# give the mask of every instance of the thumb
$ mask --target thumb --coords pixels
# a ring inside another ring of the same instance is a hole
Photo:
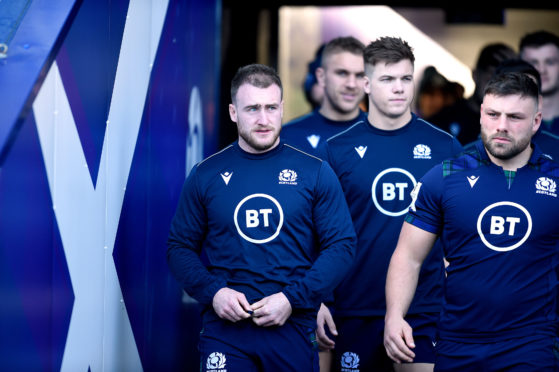
[[[264,306],[264,302],[265,298],[262,299],[250,305],[251,309],[254,310],[255,310],[263,306]]]
[[[252,313],[252,308],[248,301],[247,300],[245,295],[243,294],[241,294],[238,298],[239,303],[243,309],[244,310],[247,312]]]
[[[325,319],[327,325],[330,331],[331,334],[332,332],[332,335],[337,336],[338,334],[336,326],[334,321],[332,317],[330,316],[326,316]]]
[[[404,331],[404,339],[406,343],[409,348],[415,348],[415,345],[412,333],[412,329],[410,328],[406,328]]]

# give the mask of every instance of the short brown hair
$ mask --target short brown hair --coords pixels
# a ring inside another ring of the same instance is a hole
[[[512,95],[519,95],[523,97],[533,98],[537,104],[539,96],[539,90],[536,82],[528,74],[521,72],[506,72],[494,76],[487,84],[484,91],[484,95],[492,95],[502,97]]]
[[[231,85],[231,100],[233,104],[235,101],[236,95],[241,85],[247,83],[259,88],[266,88],[274,84],[280,88],[281,98],[283,95],[283,90],[281,80],[276,70],[268,66],[260,64],[251,64],[239,68],[232,80]]]
[[[555,47],[559,48],[559,37],[556,35],[544,30],[540,30],[532,33],[527,34],[521,39],[519,47],[521,53],[525,48],[530,47],[538,48],[547,44],[551,44],[555,45]]]
[[[407,42],[398,37],[382,37],[370,43],[364,50],[364,63],[373,66],[380,62],[384,62],[388,64],[391,64],[399,62],[403,60],[410,60],[413,66],[415,59],[413,50]]]
[[[365,45],[360,41],[354,37],[350,36],[344,37],[338,37],[333,39],[326,44],[322,53],[322,59],[321,66],[324,67],[324,62],[326,58],[333,54],[344,52],[348,52],[359,56],[363,56]]]

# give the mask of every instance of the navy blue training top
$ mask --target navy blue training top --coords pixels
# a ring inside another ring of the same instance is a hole
[[[445,256],[449,263],[445,287],[445,299],[439,326],[439,338],[465,342],[492,342],[536,334],[555,335],[555,288],[557,281],[555,270],[558,258],[559,224],[559,201],[557,190],[559,179],[559,165],[544,155],[536,144],[528,164],[514,172],[507,172],[490,161],[482,143],[478,141],[473,150],[433,168],[422,178],[417,188],[417,199],[405,220],[415,226],[441,236]]]
[[[215,293],[225,286],[244,293],[250,304],[274,293],[283,292],[289,300],[294,312],[289,319],[316,328],[316,314],[320,304],[339,282],[352,261],[355,247],[355,235],[348,209],[338,180],[327,163],[282,143],[264,154],[252,154],[244,151],[235,143],[196,165],[185,182],[176,213],[172,222],[168,242],[168,259],[171,270],[188,294],[206,306],[205,319],[217,317],[211,305]],[[205,259],[204,265],[199,257],[202,252]]]
[[[282,127],[281,136],[282,141],[308,153],[317,156],[320,145],[332,136],[344,130],[359,121],[367,120],[367,113],[360,111],[356,118],[346,121],[339,121],[331,120],[325,117],[316,109],[310,113],[295,119],[287,123]]]
[[[325,152],[324,159],[328,161],[339,178],[350,210],[358,240],[355,259],[349,272],[335,292],[334,308],[338,316],[384,316],[386,311],[385,286],[388,265],[396,245],[405,215],[411,202],[410,194],[418,179],[435,165],[463,150],[461,144],[449,134],[413,114],[409,123],[396,130],[381,130],[364,121],[357,123],[345,131],[329,139],[321,150]],[[441,249],[434,249],[422,269],[415,298],[408,313],[413,314],[428,312],[437,313],[441,306],[444,266]]]

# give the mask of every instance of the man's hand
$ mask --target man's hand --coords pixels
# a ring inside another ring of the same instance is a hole
[[[268,296],[253,304],[251,306],[253,313],[252,317],[255,324],[266,327],[271,326],[280,326],[284,324],[291,314],[292,312],[291,304],[287,298],[281,291],[272,295]]]
[[[317,339],[319,346],[320,350],[329,350],[334,349],[335,342],[326,335],[325,324],[332,334],[336,336],[338,335],[336,327],[331,314],[328,308],[323,304],[321,304],[317,317]]]
[[[411,349],[416,347],[415,346],[412,334],[412,329],[406,321],[401,317],[392,317],[394,318],[387,317],[385,321],[384,340],[384,345],[389,357],[397,363],[408,362],[412,362],[415,355]]]
[[[212,303],[214,310],[219,317],[234,322],[251,317],[249,316],[252,309],[244,294],[229,288],[225,287],[219,290],[214,296]]]

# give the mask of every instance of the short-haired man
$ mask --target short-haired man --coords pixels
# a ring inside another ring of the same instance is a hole
[[[203,330],[200,335],[201,371],[226,370],[230,372],[259,371],[318,371],[318,355],[315,334],[317,312],[320,304],[344,275],[353,257],[355,236],[347,206],[337,178],[327,163],[282,143],[279,138],[283,110],[282,87],[278,74],[272,68],[256,64],[240,68],[233,79],[231,89],[230,117],[237,125],[238,141],[196,165],[185,182],[168,240],[168,261],[172,273],[188,294],[204,305]]]
[[[363,43],[352,36],[335,38],[327,43],[322,51],[321,66],[316,69],[316,76],[319,84],[323,89],[324,94],[321,106],[310,113],[285,124],[282,133],[282,140],[310,154],[317,155],[320,144],[333,135],[338,133],[358,121],[364,119],[366,115],[359,106],[364,97],[363,85],[364,85]]]
[[[534,66],[540,74],[542,82],[541,91],[543,97],[542,108],[542,125],[544,129],[553,133],[559,136],[559,37],[547,31],[539,31],[527,34],[521,39],[519,49],[520,57]]]
[[[383,344],[385,305],[384,287],[389,261],[395,247],[404,216],[411,202],[410,193],[419,178],[436,164],[460,152],[463,148],[451,135],[417,117],[411,110],[415,87],[413,78],[415,58],[412,49],[406,41],[393,37],[382,37],[369,44],[364,50],[365,74],[365,91],[368,95],[369,105],[368,119],[355,124],[345,131],[330,138],[322,149],[324,156],[340,179],[352,217],[358,238],[356,257],[347,275],[334,293],[333,313],[338,335],[335,339],[335,363],[336,370],[386,371],[393,369],[392,363],[386,354]],[[412,369],[431,368],[434,358],[435,325],[441,305],[441,294],[444,271],[442,251],[436,249],[423,270],[418,295],[410,312],[411,321],[418,326],[417,354]],[[329,342],[320,324],[317,333],[321,343]],[[318,317],[328,319],[327,309],[323,307]]]
[[[388,353],[397,363],[413,359],[414,330],[403,318],[413,295],[419,269],[437,237],[442,238],[445,257],[448,261],[444,303],[438,328],[439,337],[436,346],[436,371],[556,371],[559,365],[555,352],[557,317],[555,309],[557,277],[555,273],[559,246],[559,201],[557,190],[559,179],[559,165],[545,156],[530,140],[541,124],[541,113],[538,109],[538,89],[534,80],[525,73],[514,72],[497,75],[487,84],[481,110],[481,139],[474,150],[436,166],[423,177],[414,190],[414,201],[404,224],[389,268],[386,288],[387,304],[385,344]]]

